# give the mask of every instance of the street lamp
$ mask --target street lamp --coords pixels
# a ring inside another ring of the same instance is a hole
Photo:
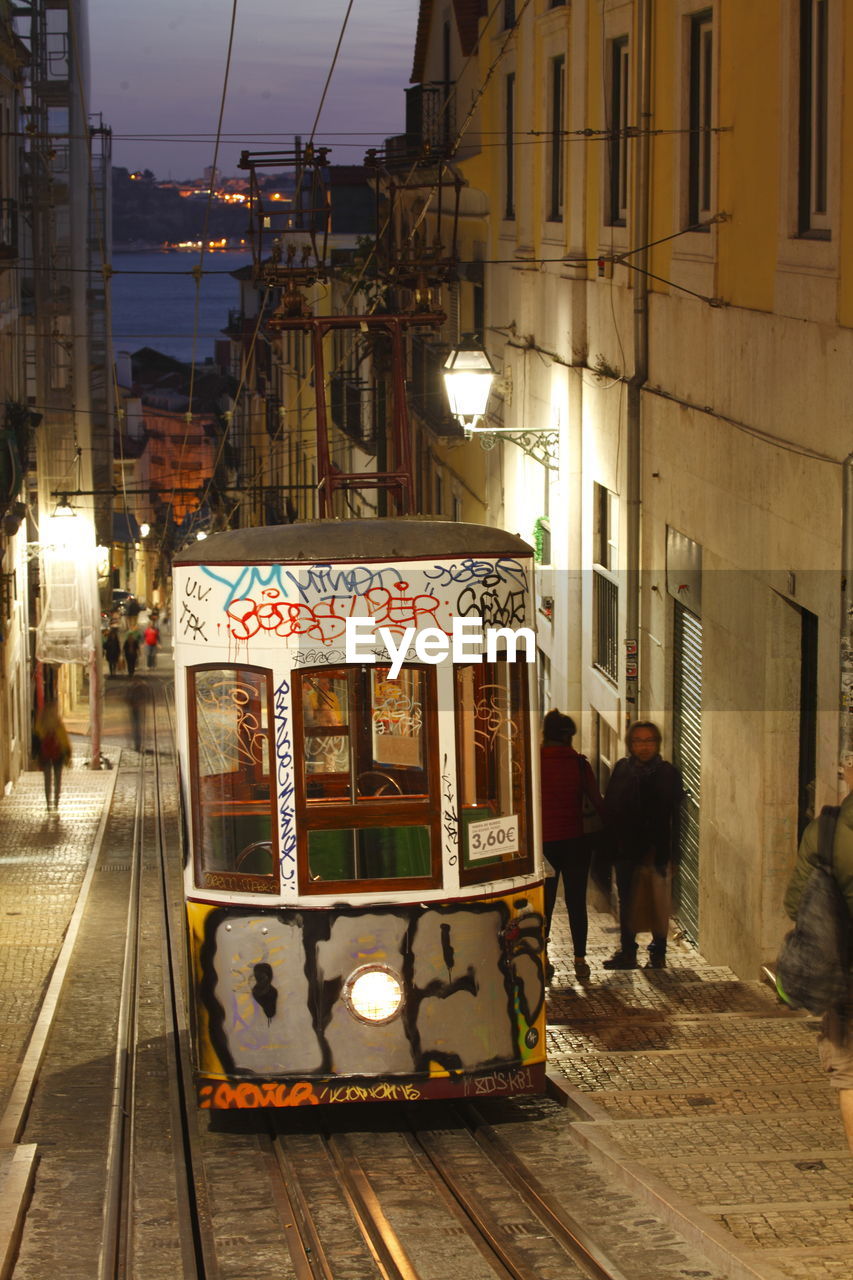
[[[496,373],[484,349],[474,335],[463,335],[462,340],[450,353],[445,362],[443,374],[451,412],[464,428],[467,438],[476,428],[475,424],[484,417],[490,392]]]

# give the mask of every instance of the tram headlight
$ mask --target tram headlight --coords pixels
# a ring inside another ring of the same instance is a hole
[[[350,1012],[362,1021],[376,1025],[390,1022],[401,1010],[403,999],[403,989],[398,975],[392,970],[383,966],[369,965],[355,970],[345,984],[344,997]]]

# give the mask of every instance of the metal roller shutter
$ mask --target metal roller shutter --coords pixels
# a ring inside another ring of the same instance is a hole
[[[684,803],[680,835],[680,868],[676,879],[674,913],[683,930],[696,943],[699,939],[699,822],[701,789],[702,625],[700,619],[676,601],[675,616],[673,759],[681,772],[688,795]]]

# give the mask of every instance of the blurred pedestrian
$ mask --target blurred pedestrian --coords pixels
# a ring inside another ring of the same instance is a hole
[[[584,834],[583,810],[585,796],[602,816],[604,807],[596,780],[588,761],[575,750],[572,743],[577,728],[571,717],[553,708],[544,718],[540,760],[543,844],[544,858],[554,872],[545,879],[546,937],[549,933],[560,880],[562,878],[574,953],[573,964],[575,975],[582,982],[591,976],[586,954],[588,928],[587,887],[594,842]],[[553,971],[549,960],[549,978]]]
[[[109,672],[110,676],[115,676],[121,654],[121,644],[117,626],[111,625],[103,642],[103,650],[109,666]]]
[[[128,677],[133,678],[139,659],[141,639],[139,630],[135,627],[128,632],[124,642],[123,649],[127,670]]]
[[[49,813],[52,808],[57,812],[61,791],[62,770],[65,764],[70,764],[72,755],[70,740],[59,713],[58,705],[55,700],[49,700],[43,707],[37,717],[34,730],[37,744],[37,756],[43,773],[46,804]]]
[[[818,1042],[818,1052],[822,1067],[828,1074],[831,1087],[837,1089],[843,1125],[849,1148],[853,1154],[853,945],[849,945],[848,988],[846,1006],[841,1009],[832,1009],[823,1015]],[[832,846],[832,871],[846,901],[849,917],[848,938],[853,940],[853,757],[846,757],[841,764],[840,771],[849,792],[840,804]],[[796,920],[801,896],[814,868],[818,865],[820,820],[816,819],[806,827],[801,840],[796,861],[784,898],[785,911],[790,918]]]
[[[130,718],[130,727],[134,748],[138,753],[142,751],[145,706],[148,698],[148,689],[144,681],[137,677],[130,681],[126,695]]]
[[[605,808],[608,833],[611,839],[619,901],[620,949],[603,965],[604,969],[637,969],[637,931],[651,931],[648,968],[665,969],[670,908],[672,869],[678,855],[681,804],[685,794],[679,770],[660,756],[661,732],[652,721],[637,721],[629,728],[626,741],[628,756],[617,762],[605,792]]]
[[[156,657],[157,649],[160,643],[160,635],[159,628],[156,624],[156,615],[152,615],[150,618],[144,634],[144,641],[146,649],[146,664],[148,668],[154,668],[156,663]]]

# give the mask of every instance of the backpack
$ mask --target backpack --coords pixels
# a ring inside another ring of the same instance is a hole
[[[847,998],[849,977],[850,918],[846,902],[834,874],[833,865],[833,845],[839,806],[824,806],[819,821],[818,860],[802,891],[795,926],[785,937],[777,960],[776,977],[778,994],[793,1008],[803,1008],[816,1015],[844,1006]]]

